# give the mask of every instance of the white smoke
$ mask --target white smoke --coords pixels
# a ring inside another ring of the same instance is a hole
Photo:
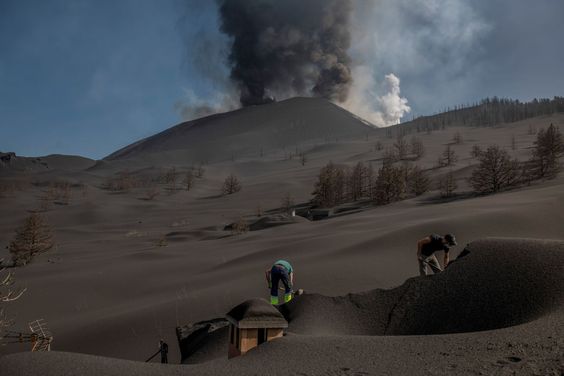
[[[174,107],[176,111],[180,116],[183,121],[187,121],[199,118],[218,113],[221,113],[234,110],[239,108],[239,103],[235,94],[231,92],[227,93],[223,92],[215,92],[213,96],[202,97],[197,95],[192,89],[184,89],[185,96],[182,100],[175,103]]]
[[[467,98],[468,93],[477,83],[476,79],[484,68],[483,41],[493,29],[480,12],[480,6],[468,0],[375,0],[371,1],[355,0],[352,27],[352,43],[350,54],[355,64],[371,67],[375,77],[380,77],[389,72],[393,72],[407,84],[405,88],[411,105],[423,114],[428,114],[450,105],[463,103]],[[367,85],[360,83],[355,76],[353,85]]]
[[[378,127],[384,127],[399,124],[403,116],[411,110],[408,104],[408,100],[400,95],[400,79],[392,73],[386,75],[383,84],[377,84],[374,78],[372,71],[366,66],[358,66],[353,69],[353,86],[346,101],[339,104],[343,107]]]

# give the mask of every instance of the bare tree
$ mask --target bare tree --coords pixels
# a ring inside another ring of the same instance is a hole
[[[199,164],[197,167],[193,168],[195,177],[200,179],[204,177],[205,171],[205,170],[202,164]]]
[[[472,158],[479,158],[483,152],[480,146],[478,145],[473,145],[473,146],[471,150],[470,154]]]
[[[418,138],[414,136],[411,140],[411,153],[415,155],[416,160],[420,159],[421,158],[425,155],[425,148],[422,141]]]
[[[240,191],[242,188],[240,183],[238,179],[234,174],[230,174],[225,180],[222,189],[222,193],[225,195],[230,195]]]
[[[128,170],[124,170],[117,173],[118,177],[110,177],[105,184],[105,188],[111,191],[118,192],[128,192],[139,184],[139,182]]]
[[[379,171],[375,181],[374,194],[373,198],[377,204],[382,205],[388,204],[402,199],[405,191],[405,181],[401,169],[395,166],[391,163],[384,163]]]
[[[289,192],[288,192],[283,195],[283,196],[281,200],[281,207],[284,213],[286,213],[290,214],[295,203],[293,198]]]
[[[314,187],[313,196],[313,202],[318,205],[325,207],[332,207],[341,203],[344,202],[345,196],[345,174],[344,169],[330,162],[322,168]]]
[[[513,186],[519,183],[520,167],[519,162],[511,159],[508,153],[497,145],[492,145],[480,157],[480,164],[473,172],[469,180],[474,190],[479,193],[494,193]]]
[[[347,182],[348,192],[350,197],[352,201],[356,201],[360,199],[365,191],[366,181],[368,174],[368,170],[363,162],[358,162],[353,168],[351,172],[347,177]]]
[[[422,195],[428,191],[430,186],[430,181],[427,175],[419,166],[416,166],[411,169],[410,174],[408,180],[408,188],[410,193],[416,196]]]
[[[516,149],[516,140],[515,135],[512,135],[511,140],[511,148],[514,152]]]
[[[447,145],[446,149],[444,150],[442,154],[439,158],[439,166],[442,167],[446,167],[451,166],[456,163],[458,159],[454,151],[450,146],[451,145]]]
[[[30,262],[35,255],[46,251],[53,247],[54,243],[50,228],[38,213],[34,213],[26,218],[23,225],[17,229],[15,237],[10,243],[8,247],[12,256],[12,260],[15,266],[22,266]]]
[[[165,173],[163,178],[165,183],[170,185],[170,190],[175,191],[176,189],[176,185],[178,178],[178,174],[175,167],[172,167]]]
[[[363,189],[363,194],[361,194],[365,197],[373,197],[373,190],[375,178],[375,172],[373,167],[371,163],[370,162],[366,168],[366,177]]]
[[[398,136],[394,144],[394,149],[395,147],[396,154],[399,160],[404,160],[408,154],[409,146],[407,142],[403,136]]]
[[[300,155],[300,162],[302,166],[305,166],[307,162],[307,157],[305,153],[303,152],[301,152]]]
[[[191,169],[186,172],[186,173],[183,183],[185,190],[188,191],[193,187],[194,181],[194,173]]]
[[[463,138],[460,132],[458,131],[454,134],[453,138],[453,142],[458,145],[463,143]]]
[[[452,197],[455,191],[458,187],[456,181],[452,172],[449,172],[439,180],[439,188],[441,196],[441,197],[445,198]]]
[[[263,209],[261,204],[259,203],[256,208],[256,216],[258,217],[262,217],[264,213]]]
[[[534,145],[533,155],[531,161],[532,173],[537,178],[552,178],[556,176],[561,169],[560,158],[564,153],[564,143],[562,135],[559,129],[552,124],[551,124],[546,131],[542,128],[537,134],[537,138]]]
[[[383,145],[382,142],[378,141],[374,144],[374,151],[381,151],[383,149]]]
[[[393,148],[388,147],[384,150],[382,158],[384,164],[385,163],[394,163],[398,161],[399,159],[398,155],[397,154]]]

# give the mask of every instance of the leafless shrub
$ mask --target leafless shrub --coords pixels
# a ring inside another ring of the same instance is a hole
[[[515,135],[512,135],[511,140],[511,148],[514,152],[516,149],[516,140]]]
[[[480,164],[473,172],[469,180],[474,190],[479,193],[494,193],[519,184],[520,164],[516,159],[512,160],[507,152],[496,145],[489,147],[480,157]]]
[[[0,182],[0,198],[4,198],[6,197],[13,196],[16,192],[20,192],[24,190],[25,189],[25,185],[23,183],[19,182]]]
[[[7,303],[14,301],[20,298],[27,289],[19,289],[17,290],[13,288],[14,280],[14,273],[7,271],[3,264],[4,259],[0,259],[0,341],[4,337],[8,328],[13,325],[13,321],[8,316],[5,307]]]
[[[240,183],[238,179],[234,174],[230,174],[225,180],[222,187],[222,193],[225,195],[230,195],[240,191],[242,188]]]
[[[164,247],[168,246],[168,238],[167,240],[166,235],[164,235],[159,239],[157,240],[156,245],[156,246],[160,247]]]
[[[381,151],[383,148],[383,144],[379,141],[377,141],[374,145],[374,151]]]
[[[55,201],[56,201],[60,204],[69,205],[72,194],[72,187],[71,183],[65,181],[61,181],[59,182],[55,182],[53,185],[54,190],[55,194]]]
[[[155,199],[160,193],[160,192],[157,186],[151,186],[153,187],[149,187],[145,192],[145,199],[149,201],[151,201]]]
[[[10,243],[8,248],[15,266],[22,266],[30,262],[35,255],[42,253],[52,248],[54,244],[53,237],[51,233],[51,229],[41,215],[34,213],[26,218],[23,225],[17,229],[15,237]]]
[[[135,187],[139,185],[139,181],[127,170],[118,172],[117,177],[109,177],[104,185],[105,189],[115,192],[128,192]]]
[[[39,196],[39,211],[45,212],[51,209],[53,205],[58,199],[59,195],[57,191],[53,186],[49,186],[47,189],[43,190]]]
[[[232,234],[236,235],[243,234],[249,231],[250,229],[248,223],[243,219],[245,218],[240,217],[237,221],[232,224]]]

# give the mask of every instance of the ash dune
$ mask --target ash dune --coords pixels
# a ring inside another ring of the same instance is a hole
[[[564,281],[562,270],[564,263],[564,242],[506,238],[479,240],[468,245],[466,254],[462,255],[442,274],[430,277],[418,277],[393,290],[378,290],[338,297],[305,294],[286,306],[290,325],[286,338],[262,346],[240,359],[225,361],[225,333],[214,334],[198,356],[199,364],[179,366],[160,366],[75,354],[54,352],[31,357],[27,352],[3,357],[0,363],[9,374],[17,375],[35,372],[40,366],[44,375],[100,374],[113,375],[169,375],[254,374],[258,370],[268,367],[268,374],[339,375],[385,373],[393,369],[393,373],[434,374],[469,373],[477,366],[493,369],[504,366],[507,371],[527,373],[531,371],[554,372],[552,357],[558,356],[558,347],[563,333],[561,323],[563,317]],[[423,360],[435,353],[431,362]],[[421,334],[444,334],[429,337]]]
[[[470,243],[463,254],[442,273],[430,278],[416,278],[408,280],[404,285],[392,290],[377,290],[360,294],[351,294],[344,297],[331,298],[319,295],[305,295],[288,305],[286,314],[293,332],[307,334],[358,335],[420,335],[468,332],[497,329],[520,324],[539,318],[557,309],[562,305],[564,297],[564,281],[562,277],[564,254],[564,242],[521,239],[499,239],[491,238]]]
[[[17,282],[29,288],[24,297],[7,307],[16,319],[14,328],[25,329],[29,321],[44,317],[55,336],[51,354],[29,354],[26,344],[0,348],[2,354],[25,351],[0,358],[0,368],[9,375],[30,374],[41,368],[45,374],[227,374],[286,373],[353,375],[363,373],[441,374],[510,371],[549,374],[559,371],[562,347],[562,258],[564,183],[563,176],[494,195],[443,201],[435,189],[422,196],[384,206],[364,208],[351,214],[320,221],[277,217],[283,196],[290,192],[296,204],[309,202],[319,169],[329,161],[350,166],[359,161],[381,164],[384,150],[395,143],[385,130],[373,130],[352,115],[322,99],[297,99],[248,108],[186,123],[122,149],[99,162],[61,163],[61,168],[38,172],[2,168],[0,178],[3,184],[17,179],[22,185],[1,195],[0,243],[8,244],[16,228],[31,210],[37,209],[46,187],[30,182],[68,180],[77,183],[67,204],[54,204],[42,213],[54,231],[57,247],[17,271]],[[177,326],[221,316],[245,299],[268,296],[263,270],[279,257],[289,259],[296,268],[296,284],[309,292],[288,306],[289,335],[229,362],[221,356],[220,334],[193,361],[212,362],[192,365],[148,365],[141,363],[155,351],[161,337],[170,344],[170,362],[181,361],[174,332]],[[460,124],[417,134],[428,151],[417,163],[428,172],[433,183],[452,169],[462,192],[467,188],[465,180],[477,164],[469,155],[472,145],[499,144],[521,161],[528,159],[535,137],[528,129],[564,124],[564,115],[558,113],[490,127],[467,127]],[[460,245],[452,251],[455,258],[469,242],[470,253],[453,263],[443,274],[419,279],[414,245],[418,238],[434,233],[455,232]],[[205,175],[188,191],[160,183],[158,178],[172,166],[181,173],[204,161]],[[126,168],[133,178],[154,180],[159,193],[152,201],[145,198],[147,186],[112,193],[103,186]],[[259,205],[270,218],[256,221],[256,230],[235,237],[224,228],[241,217],[254,221]],[[242,190],[234,195],[221,196],[221,182],[232,172],[241,179]],[[457,153],[459,162],[448,168],[436,168],[437,157],[449,143]],[[286,155],[297,151],[307,153],[307,164]],[[451,144],[455,131],[463,135],[464,143]],[[557,239],[550,242],[521,238]],[[380,141],[382,150],[373,147]]]

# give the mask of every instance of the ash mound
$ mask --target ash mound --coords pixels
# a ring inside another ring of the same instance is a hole
[[[455,333],[489,330],[513,326],[534,320],[562,306],[564,302],[564,242],[525,239],[493,238],[471,242],[456,260],[441,274],[409,279],[403,286],[390,290],[374,290],[369,292],[338,297],[329,297],[316,294],[306,294],[282,307],[282,312],[289,322],[289,331],[299,334],[322,335],[421,335]]]

